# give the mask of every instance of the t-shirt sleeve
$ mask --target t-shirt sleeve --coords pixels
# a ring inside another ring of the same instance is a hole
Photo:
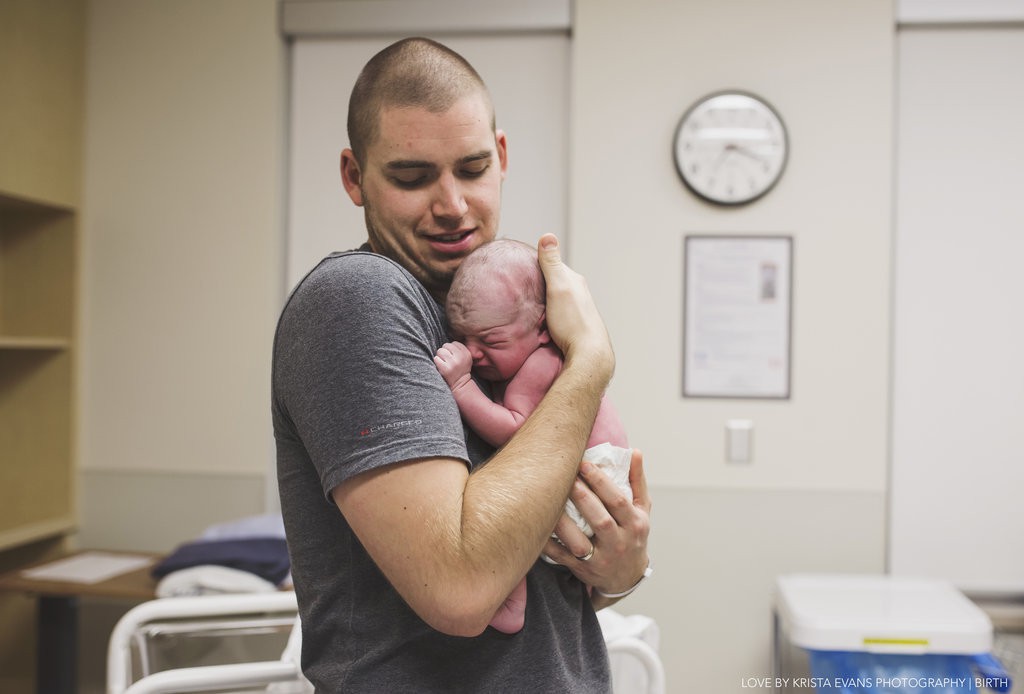
[[[446,339],[441,309],[410,275],[385,258],[364,252],[327,259],[295,290],[279,321],[274,358],[275,414],[289,419],[291,431],[318,472],[325,495],[330,496],[332,489],[354,475],[389,464],[418,458],[451,457],[469,462],[459,412],[449,389],[433,364],[433,355]]]

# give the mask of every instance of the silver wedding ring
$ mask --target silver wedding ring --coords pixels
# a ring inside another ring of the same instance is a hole
[[[575,557],[580,561],[588,561],[594,556],[595,548],[592,543],[590,550],[586,555],[582,556]]]

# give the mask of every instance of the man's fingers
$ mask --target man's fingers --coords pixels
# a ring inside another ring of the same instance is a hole
[[[629,483],[633,493],[633,502],[649,514],[652,506],[647,486],[645,472],[643,468],[643,455],[639,450],[634,448],[632,451],[629,473]]]
[[[558,239],[555,235],[550,233],[542,236],[539,241],[538,246],[538,260],[546,276],[547,275],[546,268],[550,268],[561,264],[561,259]]]
[[[578,501],[574,492],[573,499],[583,516],[596,532],[599,527],[594,523],[601,523],[610,518],[621,525],[629,521],[631,501],[609,476],[592,463],[585,461],[580,465],[580,476],[586,484],[581,486],[590,488]]]
[[[545,234],[538,243],[538,260],[546,282],[546,324],[550,335],[555,343],[565,354],[567,363],[572,362],[574,355],[597,359],[593,364],[595,376],[610,379],[614,366],[614,356],[606,329],[583,277],[563,263],[557,238],[551,234]]]
[[[568,515],[563,513],[556,526],[554,532],[558,539],[571,557],[582,557],[587,555],[593,547],[593,543]]]

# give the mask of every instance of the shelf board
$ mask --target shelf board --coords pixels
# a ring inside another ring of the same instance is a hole
[[[64,204],[57,204],[18,195],[12,195],[0,190],[0,211],[12,211],[16,212],[20,211],[65,214],[70,214],[74,212],[74,209]]]
[[[0,350],[67,350],[70,346],[70,340],[66,338],[52,337],[20,336],[6,336],[0,335]]]
[[[74,516],[69,514],[8,529],[0,530],[0,550],[4,550],[52,537],[61,536],[69,534],[77,529],[77,521]]]

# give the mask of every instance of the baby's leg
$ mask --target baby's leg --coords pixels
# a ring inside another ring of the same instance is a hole
[[[526,579],[525,576],[515,588],[495,614],[489,625],[502,633],[513,634],[518,632],[524,627],[527,590]]]

